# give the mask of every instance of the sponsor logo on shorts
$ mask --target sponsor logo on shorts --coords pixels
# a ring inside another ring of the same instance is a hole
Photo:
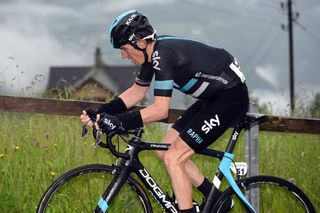
[[[214,127],[219,126],[220,126],[220,121],[218,116],[216,113],[215,118],[210,118],[210,120],[209,121],[205,120],[204,123],[204,124],[201,129],[204,133],[205,131],[205,134],[208,134]]]
[[[197,133],[195,133],[191,127],[187,132],[187,133],[196,143],[200,144],[204,141],[203,140]]]

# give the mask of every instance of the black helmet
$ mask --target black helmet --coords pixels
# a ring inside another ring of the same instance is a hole
[[[150,39],[155,40],[155,31],[149,23],[147,17],[140,13],[135,10],[130,10],[118,16],[115,20],[111,26],[109,30],[110,38],[111,45],[115,48],[119,48],[123,45],[130,43],[135,47],[137,47],[136,42],[140,39]]]

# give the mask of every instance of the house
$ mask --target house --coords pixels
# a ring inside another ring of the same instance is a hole
[[[140,68],[137,66],[110,66],[105,64],[102,59],[100,49],[97,47],[95,54],[95,64],[92,66],[72,66],[54,67],[50,67],[49,80],[45,96],[57,98],[66,98],[78,100],[97,101],[104,101],[122,93],[124,91],[131,86]]]

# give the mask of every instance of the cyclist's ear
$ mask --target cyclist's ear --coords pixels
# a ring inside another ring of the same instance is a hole
[[[145,49],[147,46],[147,41],[143,39],[139,39],[137,42],[137,46],[142,49]]]

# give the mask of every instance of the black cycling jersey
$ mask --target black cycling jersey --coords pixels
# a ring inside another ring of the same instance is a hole
[[[143,64],[139,73],[135,81],[138,85],[145,86],[149,86],[155,74],[154,96],[165,96],[170,97],[174,87],[186,94],[189,94],[198,99],[210,99],[220,91],[232,88],[244,82],[245,78],[235,58],[224,49],[216,48],[196,41],[170,36],[158,36],[156,41],[152,55],[152,63],[147,63]]]

